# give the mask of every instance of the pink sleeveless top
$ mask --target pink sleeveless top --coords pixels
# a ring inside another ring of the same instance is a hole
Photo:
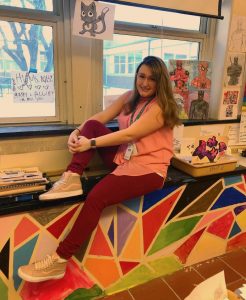
[[[118,166],[116,168],[111,174],[118,175],[139,176],[151,173],[156,173],[165,178],[170,161],[173,155],[173,130],[167,127],[164,127],[150,134],[135,141],[135,143],[137,150],[137,154],[131,156],[130,160],[124,159],[124,155],[128,144],[124,144],[120,146],[115,156],[114,161]],[[121,130],[129,127],[131,114],[125,116],[123,111],[118,117],[119,129]],[[140,99],[137,109],[134,115],[134,120],[145,104],[147,99]],[[147,106],[142,114],[142,115],[148,111],[152,105],[157,105],[155,97]]]

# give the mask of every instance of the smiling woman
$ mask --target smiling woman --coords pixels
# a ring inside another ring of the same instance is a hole
[[[139,65],[135,73],[134,88],[122,95],[106,109],[92,117],[73,131],[70,136],[68,142],[69,151],[74,155],[66,171],[48,192],[41,194],[39,198],[42,202],[83,194],[80,177],[96,150],[109,169],[111,169],[111,173],[107,175],[91,190],[71,231],[53,254],[36,263],[20,267],[18,273],[21,278],[28,281],[35,282],[61,278],[65,275],[67,261],[81,246],[96,227],[102,211],[106,207],[129,199],[133,199],[162,187],[165,180],[167,171],[173,152],[173,127],[179,123],[177,106],[173,96],[168,72],[164,62],[160,58],[153,56],[147,56]],[[117,116],[120,130],[116,132],[112,132],[104,125]]]

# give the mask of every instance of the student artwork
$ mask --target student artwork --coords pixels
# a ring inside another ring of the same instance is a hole
[[[209,105],[209,99],[210,97],[209,90],[199,90],[197,91],[191,91],[189,95],[190,102],[189,115],[189,119],[195,119],[204,120],[208,119]]]
[[[178,104],[179,110],[179,115],[181,119],[188,119],[188,105],[189,107],[188,101],[189,89],[188,91],[189,71],[189,66],[187,65],[187,61],[179,60],[169,60],[169,71],[170,77],[172,84],[174,96]]]
[[[239,88],[237,89],[230,89],[228,88],[223,90],[222,99],[220,107],[220,119],[235,119],[237,118],[238,108],[238,101],[240,92]]]
[[[182,119],[207,119],[208,117],[209,102],[211,83],[211,63],[207,61],[187,60],[169,60],[169,72],[171,81],[173,85],[173,93],[179,108],[179,117]],[[192,110],[190,110],[191,106],[192,101]]]
[[[243,71],[243,67],[245,63],[245,54],[239,53],[229,53],[228,58],[227,56],[226,69],[225,67],[226,72],[224,80],[224,85],[227,86],[241,86],[242,84]]]
[[[200,137],[195,143],[195,148],[193,153],[192,154],[192,158],[191,162],[195,164],[196,163],[212,163],[216,162],[223,157],[226,153],[228,140],[226,137],[208,136],[207,137],[203,136],[205,137]]]
[[[246,52],[246,17],[244,16],[233,16],[232,21],[230,34],[229,39],[229,51],[240,52]]]
[[[113,39],[114,19],[114,6],[109,4],[104,4],[96,1],[92,1],[84,0],[83,1],[77,0],[75,6],[74,18],[73,25],[73,34],[77,36],[96,39],[104,39],[111,40]]]
[[[191,77],[190,87],[197,89],[211,89],[211,63],[207,61],[193,61],[192,65],[193,65]]]

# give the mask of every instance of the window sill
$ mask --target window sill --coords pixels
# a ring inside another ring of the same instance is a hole
[[[68,135],[79,125],[59,124],[51,124],[47,125],[41,125],[19,126],[8,126],[0,128],[0,138],[9,138],[39,136],[60,135]],[[208,125],[216,124],[235,123],[239,123],[241,119],[229,120],[222,120],[210,119],[208,120],[182,120],[182,122],[185,126]],[[113,131],[118,131],[118,125],[117,121],[113,121],[109,123],[108,122],[107,127]]]

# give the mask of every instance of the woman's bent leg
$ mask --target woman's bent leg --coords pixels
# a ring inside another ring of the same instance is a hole
[[[67,237],[60,244],[57,250],[58,255],[63,258],[68,259],[77,252],[83,243],[89,236],[98,224],[101,213],[105,207],[122,202],[122,201],[134,198],[148,193],[163,186],[163,178],[155,173],[145,175],[139,176],[118,176],[110,174],[103,178],[93,189],[89,194],[79,215]]]
[[[76,153],[73,155],[71,163],[67,166],[67,171],[71,171],[80,175],[82,175],[84,169],[88,164],[93,156],[95,152],[95,149],[89,149],[88,151]],[[84,136],[89,139],[94,138],[111,133],[113,132],[109,129],[103,124],[95,120],[88,120],[84,125],[80,132],[80,136]],[[113,164],[113,159],[115,155],[118,148],[118,146],[114,146],[110,147],[106,147],[102,149],[98,149],[98,151],[106,165],[111,169],[112,169],[116,166]],[[102,150],[105,149],[105,151]]]

